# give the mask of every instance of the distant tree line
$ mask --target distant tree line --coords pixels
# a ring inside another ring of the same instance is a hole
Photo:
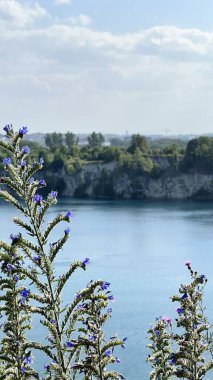
[[[105,139],[102,133],[92,132],[87,138],[85,145],[80,145],[78,136],[71,132],[63,133],[48,133],[45,137],[45,146],[29,141],[24,142],[30,147],[32,160],[37,160],[38,157],[42,157],[45,162],[45,174],[48,178],[48,182],[50,187],[58,188],[59,192],[64,186],[63,181],[56,178],[51,173],[56,173],[60,171],[69,174],[78,172],[86,165],[90,163],[108,163],[113,162],[114,172],[118,174],[125,173],[130,176],[132,181],[137,181],[138,176],[142,175],[151,176],[155,178],[165,174],[166,171],[175,172],[192,172],[213,173],[213,137],[202,136],[191,140],[187,143],[180,140],[165,138],[153,141],[140,134],[134,134],[127,139],[112,138],[107,145]],[[112,182],[111,174],[104,172],[102,186],[106,186],[110,187]],[[5,156],[5,153],[3,148],[0,149],[0,163]],[[167,163],[162,166],[162,162]]]

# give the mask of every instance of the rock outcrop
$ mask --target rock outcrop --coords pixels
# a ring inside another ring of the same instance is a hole
[[[186,199],[213,200],[213,174],[191,173],[182,173],[178,171],[168,170],[155,178],[146,174],[134,176],[129,173],[123,172],[117,169],[115,163],[110,163],[106,164],[92,164],[86,165],[80,170],[72,174],[66,174],[65,172],[57,173],[57,177],[58,181],[63,180],[64,186],[61,192],[62,196],[85,198],[136,199],[153,199],[182,200]],[[55,175],[51,173],[53,177]]]

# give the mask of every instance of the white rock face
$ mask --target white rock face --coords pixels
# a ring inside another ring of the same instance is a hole
[[[156,199],[183,199],[192,198],[196,196],[200,192],[204,191],[213,194],[213,175],[195,174],[183,174],[177,176],[160,178],[156,180],[149,179],[147,186],[144,190],[145,194],[147,198]]]
[[[133,179],[132,179],[130,173],[128,176],[126,173],[118,174],[118,172],[113,172],[116,165],[112,163],[106,164],[96,164],[98,163],[86,165],[83,169],[76,173],[68,175],[64,173],[61,174],[66,185],[62,195],[67,196],[73,196],[93,198],[102,198],[112,197],[112,194],[107,193],[108,190],[104,188],[101,194],[97,194],[97,186],[100,186],[106,182],[106,178],[110,177],[110,184],[113,195],[114,198],[133,199],[131,198],[144,199],[166,199],[170,200],[174,199],[181,200],[193,198],[202,199],[213,199],[213,174],[201,174],[197,173],[193,174],[176,173],[163,175],[158,178],[151,178],[148,176],[139,176]],[[56,174],[60,177],[60,174]]]

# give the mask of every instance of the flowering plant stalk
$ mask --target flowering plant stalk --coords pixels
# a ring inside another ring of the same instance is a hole
[[[45,371],[43,379],[54,380],[61,380],[76,379],[79,373],[85,373],[85,379],[119,379],[123,377],[116,371],[107,371],[107,364],[117,361],[112,355],[108,356],[103,352],[97,357],[90,356],[92,361],[87,362],[87,356],[94,350],[100,350],[100,342],[103,342],[102,328],[104,323],[111,313],[106,309],[112,297],[106,286],[106,282],[101,280],[89,283],[85,289],[79,291],[71,303],[65,306],[62,300],[62,292],[74,272],[79,268],[86,270],[89,259],[73,262],[62,276],[57,277],[55,271],[55,261],[70,236],[70,227],[65,228],[63,236],[52,243],[51,237],[58,224],[62,222],[69,223],[72,217],[72,212],[60,213],[51,221],[47,224],[45,219],[48,209],[57,202],[57,192],[52,190],[45,200],[40,191],[46,184],[44,179],[37,179],[33,177],[43,166],[43,158],[36,162],[31,162],[29,158],[30,150],[28,146],[20,147],[20,141],[28,131],[26,126],[15,132],[10,124],[4,128],[9,142],[0,141],[0,145],[6,150],[7,154],[3,161],[6,174],[0,178],[1,183],[12,189],[12,194],[5,190],[0,190],[0,196],[6,200],[18,210],[19,215],[13,218],[14,223],[19,227],[21,232],[15,235],[11,234],[11,245],[0,242],[0,256],[3,275],[0,284],[3,293],[0,299],[3,303],[1,309],[4,318],[3,329],[5,335],[2,340],[2,345],[0,353],[0,361],[3,365],[4,371],[9,371],[7,379],[21,380],[34,377],[40,379],[40,375],[32,367],[32,359],[31,350],[39,350],[45,353],[51,361],[45,365]],[[40,322],[47,330],[46,342],[29,341],[26,337],[26,331],[31,328],[30,320],[31,314],[39,314],[42,318]],[[85,331],[85,322],[90,319],[92,314],[94,325],[97,318],[101,319],[98,326],[100,337],[96,340],[90,340],[90,330]],[[123,340],[112,339],[104,344],[109,348],[124,344]],[[12,362],[13,370],[9,369]],[[84,339],[81,335],[84,330]],[[103,368],[98,372],[97,368]]]
[[[21,280],[24,280],[24,276],[20,271],[23,259],[23,258],[18,252],[15,244],[13,243],[10,245],[0,241],[1,253],[0,258],[2,263],[1,268],[3,276],[0,280],[0,284],[1,294],[0,299],[3,303],[0,308],[1,312],[5,314],[6,320],[2,326],[4,334],[1,342],[0,359],[3,363],[4,370],[1,375],[1,379],[7,379],[38,378],[38,375],[30,366],[32,360],[26,337],[26,331],[31,329],[30,313],[27,307],[29,299],[27,290],[20,284]]]
[[[160,380],[169,379],[173,377],[194,380],[203,380],[208,372],[213,369],[212,350],[212,338],[211,327],[206,316],[204,314],[205,309],[203,306],[203,293],[207,280],[206,275],[200,275],[195,271],[192,270],[190,262],[186,261],[186,266],[188,269],[191,277],[191,281],[189,285],[181,285],[179,289],[179,294],[175,295],[171,298],[173,302],[179,302],[179,306],[176,309],[178,316],[175,320],[176,324],[175,333],[167,331],[168,327],[168,317],[160,317],[149,331],[149,339],[153,342],[147,346],[153,351],[147,360],[151,362],[154,369],[150,375],[150,379]],[[172,324],[170,317],[169,319],[169,325]],[[177,333],[179,328],[182,333]]]
[[[147,361],[151,363],[152,368],[153,368],[150,374],[150,380],[166,380],[170,379],[174,372],[173,362],[174,358],[173,356],[171,343],[172,325],[171,320],[168,316],[163,316],[156,319],[155,323],[152,326],[148,331],[151,343],[146,346],[152,350],[152,354],[148,356]]]
[[[106,370],[108,364],[116,363],[120,363],[120,359],[113,355],[116,346],[121,345],[124,349],[127,338],[125,338],[121,341],[117,336],[111,337],[109,341],[106,342],[103,327],[106,321],[111,315],[112,309],[108,307],[109,300],[114,298],[113,297],[108,290],[105,295],[101,291],[108,289],[110,283],[104,282],[96,294],[91,294],[90,299],[78,306],[80,307],[81,313],[81,319],[83,326],[79,330],[81,334],[78,339],[85,348],[86,353],[86,357],[75,363],[75,368],[79,368],[85,375],[84,379],[89,380],[94,378],[103,380],[108,379],[124,379],[124,377],[116,371],[110,371]]]
[[[172,297],[172,301],[175,301],[179,302],[179,306],[176,310],[178,314],[178,318],[176,319],[177,327],[182,329],[183,333],[181,334],[175,334],[173,338],[178,345],[178,349],[175,355],[176,371],[176,376],[180,378],[199,380],[203,379],[209,370],[213,369],[213,360],[207,361],[206,356],[207,352],[209,352],[210,347],[208,339],[208,334],[211,327],[206,316],[204,315],[203,298],[203,291],[204,287],[207,282],[207,279],[205,275],[200,275],[195,271],[192,270],[190,262],[186,262],[186,265],[190,273],[191,279],[191,283],[188,285],[181,285],[179,289],[179,294]]]

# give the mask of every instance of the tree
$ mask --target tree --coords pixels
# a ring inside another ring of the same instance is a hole
[[[201,137],[190,140],[187,145],[184,159],[186,167],[189,168],[196,168],[197,170],[212,171],[213,165],[213,138],[205,136],[201,136]]]
[[[51,151],[55,151],[56,149],[61,147],[62,144],[63,146],[63,137],[62,133],[58,133],[54,132],[55,133],[46,134],[45,138],[45,142],[46,146],[50,148]]]
[[[127,150],[129,153],[134,154],[135,150],[138,148],[142,153],[147,154],[148,154],[150,150],[149,147],[147,140],[145,137],[139,134],[132,134],[130,144]]]
[[[78,144],[79,140],[77,136],[73,133],[71,132],[67,132],[65,135],[65,143],[68,149],[68,152],[72,155],[74,155],[75,150],[76,152],[76,147]]]
[[[88,139],[88,143],[91,148],[97,148],[102,146],[105,141],[105,139],[103,135],[104,134],[93,132],[92,133],[92,134],[88,136],[87,141]]]

